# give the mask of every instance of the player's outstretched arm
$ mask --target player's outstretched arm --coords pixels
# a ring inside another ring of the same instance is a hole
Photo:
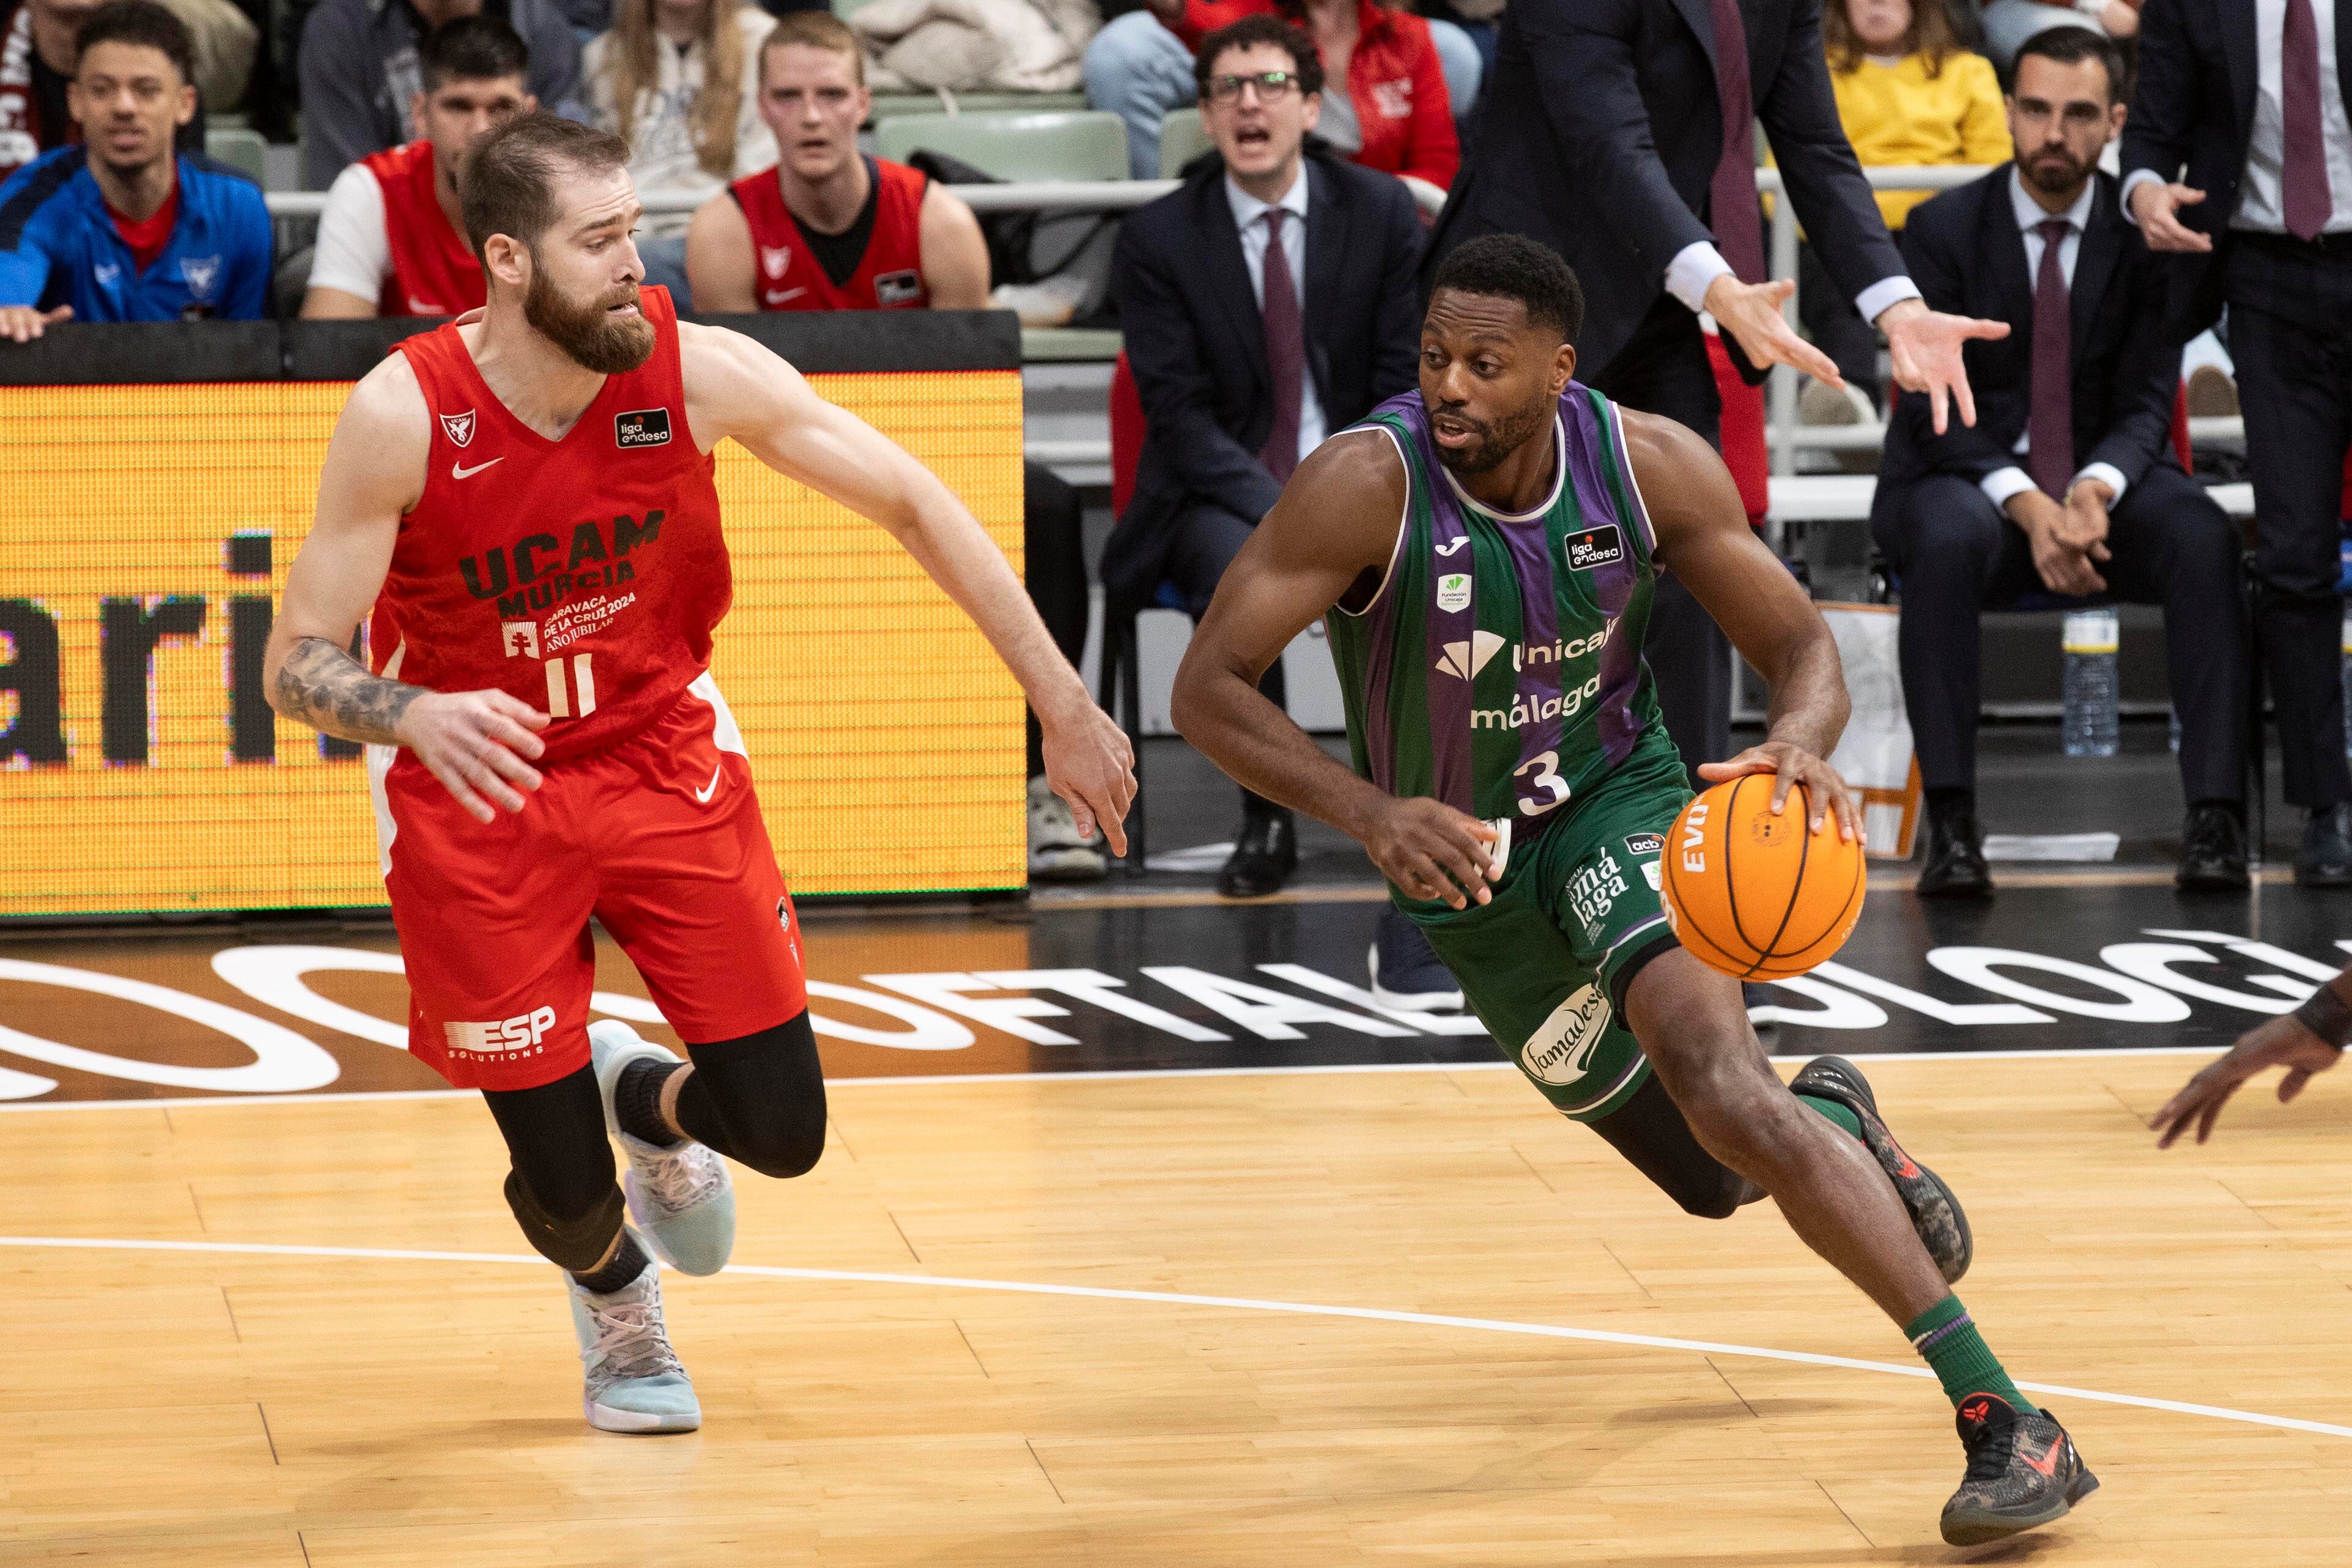
[[[978,521],[929,469],[864,421],[820,398],[794,368],[763,346],[732,331],[681,323],[680,341],[689,423],[705,449],[731,436],[768,467],[838,501],[886,529],[980,628],[1020,683],[1040,721],[1048,784],[1070,805],[1083,837],[1099,821],[1114,853],[1126,853],[1122,821],[1135,793],[1132,752],[1122,731],[1097,707],[1036,614],[1023,583]]]
[[[538,789],[541,776],[525,762],[544,750],[534,731],[549,719],[503,691],[442,694],[371,673],[347,652],[357,626],[373,605],[387,574],[401,517],[421,497],[429,443],[428,412],[405,359],[395,355],[362,380],[339,419],[321,476],[316,520],[290,570],[265,661],[265,690],[277,711],[331,734],[368,743],[409,746],[468,812],[486,823],[496,816],[486,797],[510,811],[521,810],[524,790]]]
[[[1374,430],[1335,436],[1307,458],[1227,569],[1189,646],[1173,687],[1171,717],[1184,737],[1245,788],[1318,818],[1358,839],[1388,879],[1417,899],[1442,899],[1455,908],[1489,900],[1493,868],[1485,848],[1496,836],[1485,823],[1432,799],[1400,800],[1332,759],[1279,708],[1257,690],[1258,679],[1298,634],[1344,599],[1367,606],[1393,557],[1406,497],[1407,476],[1390,439]]]
[[[2196,1074],[2154,1117],[2159,1149],[2170,1147],[2193,1123],[2197,1143],[2206,1142],[2227,1102],[2247,1079],[2274,1066],[2288,1069],[2276,1093],[2283,1103],[2297,1097],[2314,1075],[2336,1066],[2352,1034],[2352,964],[2348,964],[2291,1014],[2271,1019],[2242,1035],[2225,1055]]]
[[[1822,830],[1829,808],[1847,839],[1859,836],[1861,813],[1847,786],[1825,761],[1843,730],[1851,708],[1833,637],[1804,590],[1754,534],[1734,482],[1718,454],[1696,434],[1670,419],[1622,410],[1629,457],[1656,535],[1658,562],[1685,584],[1770,686],[1767,742],[1725,761],[1702,765],[1701,775],[1716,782],[1751,773],[1776,773],[1772,808],[1779,812],[1793,784],[1807,785],[1813,831]]]

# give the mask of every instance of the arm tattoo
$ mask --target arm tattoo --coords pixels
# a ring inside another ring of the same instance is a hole
[[[323,637],[299,638],[289,650],[278,673],[275,692],[280,710],[320,730],[350,741],[397,746],[396,725],[407,708],[426,689],[371,675],[349,652]]]

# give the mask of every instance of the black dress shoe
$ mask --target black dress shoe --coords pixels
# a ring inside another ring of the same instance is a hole
[[[1971,813],[1931,814],[1927,864],[1916,884],[1916,893],[1923,898],[1980,899],[1990,897],[1994,889],[1981,848],[1981,829]]]
[[[2343,803],[2312,813],[2294,865],[2294,881],[2299,887],[2352,887],[2352,803]]]
[[[2184,826],[2182,847],[2176,877],[2176,886],[2183,892],[2244,892],[2251,889],[2244,830],[2236,813],[2224,806],[2210,804],[2190,808]]]
[[[1217,890],[1227,898],[1259,898],[1278,892],[1298,866],[1295,818],[1287,810],[1245,818],[1234,851],[1217,875]]]

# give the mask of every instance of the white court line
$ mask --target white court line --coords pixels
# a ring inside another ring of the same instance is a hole
[[[1392,1073],[1445,1073],[1517,1070],[1516,1063],[1499,1058],[1472,1061],[1213,1067],[1197,1068],[1109,1069],[1002,1073],[897,1075],[825,1079],[828,1087],[949,1086],[992,1083],[1144,1080]],[[386,1091],[350,1091],[102,1100],[0,1101],[0,1114],[50,1111],[83,1111],[473,1099],[477,1090],[443,1089]],[[1917,1061],[2072,1060],[2103,1058],[2218,1056],[2227,1049],[2227,1044],[2037,1050],[1833,1052],[1857,1063],[1898,1063]],[[1771,1057],[1775,1064],[1801,1065],[1823,1053]]]
[[[943,1289],[1146,1303],[1404,1324],[1757,1359],[1932,1380],[1936,1375],[1925,1367],[1769,1348],[1556,1325],[1370,1308],[1085,1286],[856,1271],[730,1264],[721,1276]],[[536,1255],[244,1243],[76,1237],[0,1237],[0,1247],[163,1252],[551,1267]],[[2019,1381],[2021,1390],[2080,1401],[2156,1410],[2298,1432],[2352,1438],[2352,1426],[2152,1397]]]

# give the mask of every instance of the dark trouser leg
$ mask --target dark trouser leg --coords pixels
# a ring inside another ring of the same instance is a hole
[[[2170,694],[2182,728],[2179,761],[2185,805],[2243,800],[2250,633],[2239,583],[2241,552],[2237,525],[2167,457],[2158,459],[2114,509],[2108,542],[2112,559],[2101,568],[2114,595],[2132,602],[2161,604],[2165,609]]]
[[[1878,542],[1901,582],[1901,609],[1898,642],[1903,688],[1924,785],[1928,790],[1973,788],[1976,775],[1976,738],[1980,693],[1980,616],[1987,605],[2014,597],[2038,584],[2025,539],[1973,482],[1952,476],[1936,476],[1906,488],[1876,531]]]
[[[2352,309],[2352,259],[2295,264],[2276,260],[2275,250],[2240,237],[2231,258],[2231,353],[2236,363],[2261,532],[2255,561],[2260,587],[2255,624],[2275,705],[2286,799],[2294,805],[2323,809],[2352,797],[2344,751],[2338,633],[2342,604],[2337,594],[2343,459],[2352,427],[2352,331],[2344,315]],[[2334,320],[2291,319],[2248,302],[2241,289],[2258,279],[2273,304],[2304,295],[2316,307],[2335,306]]]
[[[562,1268],[575,1274],[590,1272],[605,1259],[621,1230],[625,1210],[593,1070],[586,1066],[551,1083],[530,1089],[485,1091],[484,1097],[509,1150],[511,1167],[504,1190],[520,1226],[534,1248]]]
[[[1766,1196],[1764,1190],[1728,1168],[1702,1147],[1683,1114],[1654,1073],[1621,1109],[1588,1125],[1648,1179],[1692,1215],[1711,1218],[1727,1218],[1738,1208]]]
[[[1727,638],[1678,580],[1668,574],[1660,578],[1643,648],[1666,727],[1696,785],[1696,767],[1701,763],[1719,760],[1729,753],[1730,653]],[[1591,384],[1624,405],[1683,423],[1719,447],[1721,404],[1697,319],[1673,296],[1662,294],[1620,353]]]
[[[734,1040],[688,1046],[693,1068],[679,1085],[675,1102],[676,1123],[690,1137],[738,1163],[774,1178],[801,1176],[816,1164],[824,1150],[827,1099],[809,1016],[805,1011],[772,1028]]]
[[[1076,668],[1082,659],[1089,616],[1088,587],[1083,550],[1082,509],[1076,490],[1042,464],[1024,462],[1024,578],[1030,599],[1063,656]],[[1043,773],[1041,731],[1034,712],[1026,715],[1027,773],[1032,778]]]
[[[1845,380],[1878,402],[1881,390],[1878,368],[1878,339],[1874,329],[1862,319],[1851,300],[1837,289],[1810,241],[1801,241],[1799,250],[1799,305],[1801,322],[1818,347],[1830,356]]]
[[[1177,587],[1195,624],[1205,612],[1226,569],[1253,531],[1255,523],[1212,503],[1197,503],[1184,508],[1177,519],[1166,569],[1167,579]],[[1283,662],[1278,656],[1261,677],[1258,690],[1278,707],[1287,707]],[[1276,813],[1283,809],[1244,787],[1240,792],[1245,815],[1255,816]]]

